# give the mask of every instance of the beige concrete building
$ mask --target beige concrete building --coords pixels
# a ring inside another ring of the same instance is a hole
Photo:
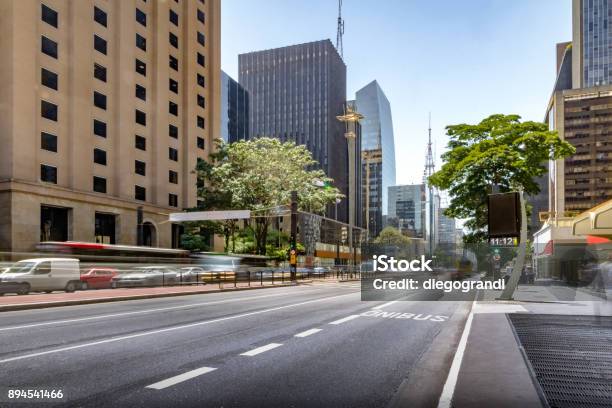
[[[220,0],[21,0],[0,2],[0,76],[3,80],[0,92],[0,250],[26,251],[33,249],[40,240],[70,240],[124,244],[137,244],[137,208],[142,205],[144,217],[144,245],[170,247],[178,243],[179,226],[167,222],[167,213],[197,205],[196,180],[193,171],[198,159],[206,159],[220,124]]]

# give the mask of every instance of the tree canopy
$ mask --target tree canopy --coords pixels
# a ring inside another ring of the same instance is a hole
[[[281,207],[290,205],[291,192],[296,191],[298,195],[299,209],[315,213],[324,213],[327,204],[334,203],[336,199],[342,196],[337,188],[333,187],[333,180],[326,176],[323,170],[317,169],[317,163],[305,146],[272,138],[259,138],[230,144],[217,141],[217,152],[211,156],[211,162],[200,161],[196,170],[199,179],[203,181],[199,190],[203,205],[207,209],[247,209],[253,212],[255,227],[256,252],[264,255],[266,251],[266,240],[270,217]]]
[[[466,220],[465,226],[471,230],[468,240],[479,240],[484,237],[487,220],[487,210],[486,205],[487,195],[491,193],[494,185],[498,186],[499,192],[505,192],[521,189],[528,195],[535,195],[540,192],[535,178],[545,174],[549,160],[567,157],[575,152],[573,146],[559,138],[556,131],[549,131],[547,124],[530,121],[522,122],[519,115],[494,114],[475,125],[465,124],[446,126],[447,134],[450,139],[447,150],[442,156],[444,165],[428,179],[431,184],[449,192],[450,204],[446,212],[448,216]]]

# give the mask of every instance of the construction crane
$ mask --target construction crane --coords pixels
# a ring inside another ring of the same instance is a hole
[[[431,114],[429,114],[428,137],[427,151],[425,161],[425,166],[423,176],[423,182],[427,188],[427,203],[429,212],[428,216],[429,244],[429,253],[431,257],[434,251],[435,229],[435,219],[434,212],[435,208],[434,203],[434,190],[428,179],[435,171],[435,165],[432,147],[431,128]]]
[[[338,52],[341,57],[342,59],[343,57],[343,43],[344,25],[344,21],[342,18],[341,12],[342,8],[342,0],[338,0],[338,11],[337,28],[337,32],[336,47]]]

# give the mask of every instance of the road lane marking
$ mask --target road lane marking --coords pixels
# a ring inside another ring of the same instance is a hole
[[[313,328],[297,334],[293,337],[297,337],[301,338],[306,337],[319,332],[323,330],[321,329]]]
[[[476,293],[476,296],[470,308],[470,312],[466,321],[462,335],[459,342],[457,350],[453,359],[452,364],[438,403],[438,408],[450,408],[451,406],[454,393],[462,361],[465,351],[467,345],[467,341],[471,328],[474,313],[473,312],[474,307],[478,293]]]
[[[282,346],[282,344],[278,343],[270,343],[270,344],[256,348],[252,350],[242,353],[239,355],[246,356],[254,356],[265,352],[276,348]]]
[[[164,380],[150,385],[144,388],[160,390],[177,384],[199,376],[216,370],[216,368],[208,367],[202,367]]]
[[[308,290],[309,291],[304,291],[289,293],[280,293],[265,295],[223,300],[217,301],[196,303],[192,304],[174,306],[159,308],[136,311],[115,313],[81,318],[68,319],[37,323],[28,324],[16,326],[0,327],[0,331],[6,331],[43,326],[48,326],[58,324],[95,320],[117,317],[153,313],[163,311],[183,309],[192,307],[196,307],[227,303],[240,302],[249,300],[297,294],[311,293],[314,291]]]
[[[347,317],[328,323],[334,325],[336,325],[341,324],[348,321],[352,320],[359,317],[359,315],[352,315]]]
[[[298,303],[270,308],[257,311],[244,313],[236,315],[193,323],[160,329],[142,332],[124,336],[114,337],[98,341],[71,346],[39,352],[12,357],[0,360],[0,364],[52,354],[104,344],[152,335],[206,325],[223,321],[227,321],[260,314],[301,306],[307,304],[316,303],[353,295],[354,293],[340,295],[316,299]]]
[[[371,309],[378,310],[379,310],[391,305],[399,301],[396,300],[395,301],[391,301],[374,307]]]

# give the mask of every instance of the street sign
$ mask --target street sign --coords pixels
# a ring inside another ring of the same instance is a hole
[[[520,234],[520,217],[521,213],[520,206],[520,199],[518,191],[509,193],[495,194],[490,194],[487,201],[488,207],[488,238],[518,237]]]

